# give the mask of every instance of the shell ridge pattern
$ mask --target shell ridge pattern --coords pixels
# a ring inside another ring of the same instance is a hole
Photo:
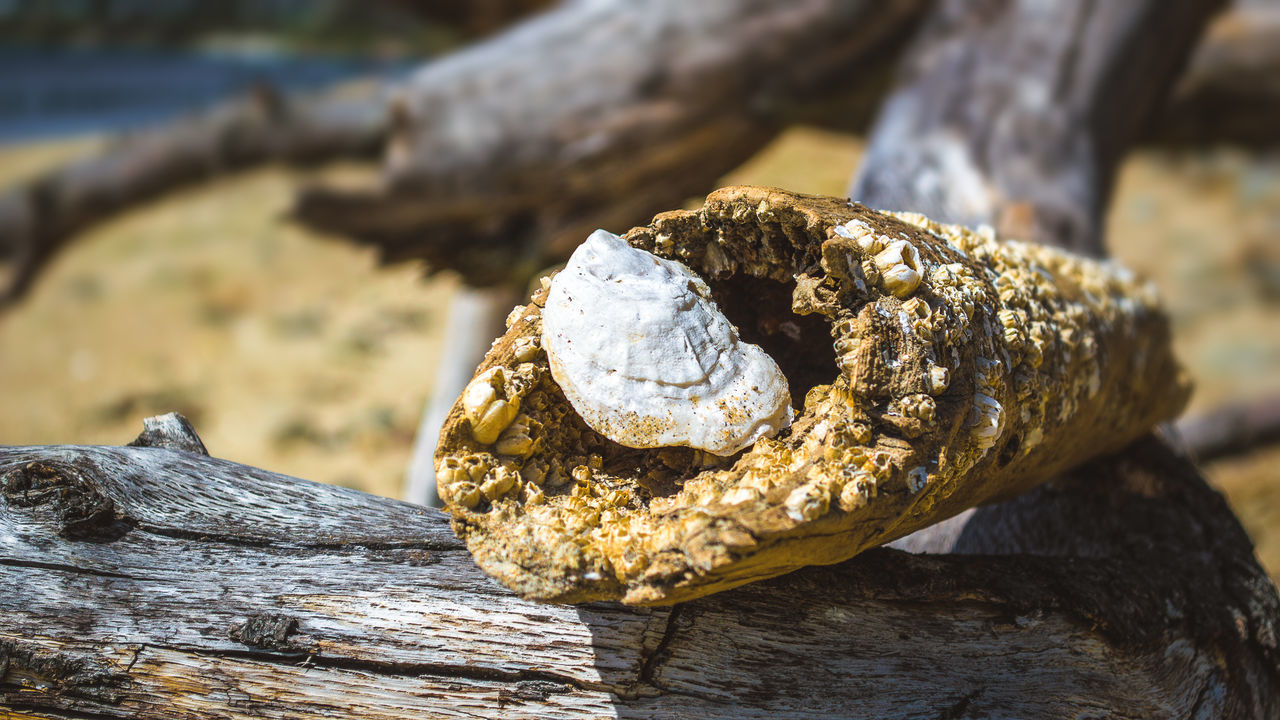
[[[792,416],[786,379],[772,359],[759,347],[741,341],[736,329],[718,309],[705,282],[684,266],[632,247],[616,235],[598,230],[580,247],[551,285],[544,314],[544,341],[555,380],[587,424],[610,439],[631,447],[689,446],[728,456],[789,424]]]

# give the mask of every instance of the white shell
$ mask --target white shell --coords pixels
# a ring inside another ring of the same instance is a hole
[[[565,268],[553,280],[543,312],[543,342],[553,376],[574,408],[592,429],[622,445],[639,448],[689,446],[719,455],[732,454],[788,426],[793,418],[787,381],[776,363],[760,347],[740,341],[735,329],[716,306],[705,283],[683,265],[631,247],[620,237],[598,229],[575,251]]]

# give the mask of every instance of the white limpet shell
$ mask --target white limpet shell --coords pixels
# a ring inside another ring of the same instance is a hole
[[[553,279],[544,309],[542,341],[554,379],[589,427],[621,445],[637,448],[687,446],[723,456],[731,455],[787,427],[794,417],[787,380],[776,363],[758,346],[741,341],[736,329],[718,309],[705,282],[683,265],[628,245],[620,236],[598,229],[574,252],[565,268]]]

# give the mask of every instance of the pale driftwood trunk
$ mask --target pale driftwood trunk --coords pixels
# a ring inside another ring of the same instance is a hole
[[[473,92],[495,75],[488,58],[523,57],[515,50],[564,23],[541,21],[429,66],[390,110],[381,94],[345,95],[328,100],[250,98],[113,145],[101,154],[51,170],[0,195],[0,260],[10,264],[12,280],[1,280],[0,304],[19,298],[51,255],[86,228],[164,192],[231,170],[268,162],[317,162],[332,158],[369,156],[381,150],[390,123],[397,129],[383,191],[350,193],[319,189],[302,193],[299,217],[327,231],[352,234],[382,246],[385,259],[431,258],[441,267],[466,266],[473,280],[489,282],[499,273],[484,264],[493,257],[474,247],[458,253],[455,241],[518,242],[536,256],[557,254],[538,247],[573,235],[564,227],[569,215],[599,213],[599,221],[620,230],[644,222],[654,212],[701,194],[787,123],[805,120],[848,131],[864,130],[885,89],[888,72],[916,16],[931,4],[926,0],[904,0],[887,8],[877,3],[872,22],[853,27],[850,7],[831,3],[832,19],[810,14],[812,25],[848,30],[846,35],[816,33],[806,41],[805,62],[827,63],[814,73],[790,71],[794,61],[765,63],[749,73],[766,92],[721,98],[721,86],[703,94],[701,122],[681,110],[684,100],[657,104],[649,78],[661,78],[665,48],[646,48],[642,37],[625,37],[651,65],[637,63],[631,83],[597,74],[600,83],[626,92],[614,108],[619,116],[631,112],[671,151],[654,156],[652,145],[635,143],[635,136],[605,122],[590,136],[596,156],[611,159],[608,184],[562,187],[547,170],[528,176],[536,197],[524,197],[511,207],[475,201],[471,188],[494,186],[519,170],[520,158],[506,150],[580,131],[584,117],[564,112],[562,128],[510,122],[478,143],[491,154],[403,153],[400,148],[448,146],[472,130],[467,116],[483,116],[490,108],[490,97]],[[1280,14],[1262,0],[1252,0],[1222,18],[1196,54],[1170,105],[1154,119],[1148,139],[1164,145],[1195,146],[1221,142],[1267,146],[1280,140]],[[542,63],[502,62],[515,79],[506,94],[539,99],[550,82]],[[721,38],[728,51],[705,59],[733,75],[759,52],[753,35],[746,32]],[[671,184],[670,202],[651,197],[650,175],[628,178],[623,165],[675,164],[659,185]],[[415,121],[411,108],[426,105],[465,120],[443,126]],[[610,16],[599,3],[560,10],[558,16]],[[744,114],[763,130],[719,136],[706,128],[742,126]],[[425,195],[403,180],[422,175],[445,178]],[[581,25],[591,33],[609,33],[607,23]],[[787,14],[800,12],[784,3],[772,10]],[[473,178],[467,186],[451,184],[454,176]],[[589,77],[573,83],[586,91]]]
[[[457,268],[471,284],[524,283],[530,271],[557,262],[598,226],[620,231],[707,192],[727,170],[741,164],[788,124],[803,118],[845,116],[851,126],[872,107],[889,74],[896,51],[927,0],[820,0],[606,1],[568,3],[498,37],[425,67],[407,85],[393,115],[383,187],[365,192],[316,189],[301,195],[296,213],[307,224],[376,245],[386,260],[424,258],[434,267]]]
[[[1251,557],[1248,541],[1226,506],[1183,461],[1149,440],[1118,462],[1097,463],[1015,502],[1031,511],[1022,527],[970,523],[955,549],[984,555],[919,556],[879,549],[840,566],[817,568],[666,609],[642,610],[614,605],[548,606],[523,602],[482,576],[439,512],[166,448],[0,448],[0,583],[0,706],[57,718],[114,717],[637,717],[719,718],[830,717],[1274,717],[1276,712],[1275,591]]]

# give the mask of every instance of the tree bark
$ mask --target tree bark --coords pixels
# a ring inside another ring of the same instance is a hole
[[[523,602],[482,575],[436,511],[161,447],[80,447],[0,448],[0,577],[9,591],[0,595],[0,707],[53,718],[446,717],[965,717],[1273,717],[1276,712],[1275,590],[1249,554],[1249,542],[1224,503],[1185,462],[1148,440],[1119,461],[1095,463],[1013,502],[1039,509],[1026,526],[964,537],[955,550],[979,549],[984,555],[916,556],[886,548],[833,567],[817,567],[670,608],[647,610],[612,605],[550,606]]]

